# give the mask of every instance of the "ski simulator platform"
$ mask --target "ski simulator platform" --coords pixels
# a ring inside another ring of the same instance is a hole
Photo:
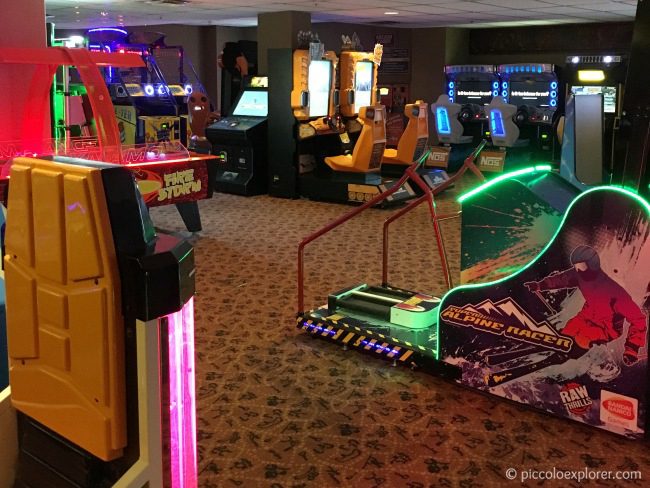
[[[472,282],[452,287],[439,221],[450,216],[439,215],[434,204],[434,193],[417,182],[425,194],[386,220],[384,227],[384,266],[381,286],[359,284],[330,294],[327,305],[305,312],[302,286],[304,246],[364,210],[362,206],[305,239],[299,247],[299,299],[298,328],[318,337],[406,366],[439,375],[467,386],[553,414],[634,438],[645,437],[648,399],[648,309],[650,305],[650,205],[634,191],[612,186],[595,187],[579,193],[549,167],[539,165],[499,176],[458,198],[462,210],[465,271],[472,270]],[[434,233],[449,291],[440,298],[388,285],[387,256],[388,225],[423,202],[429,202]]]

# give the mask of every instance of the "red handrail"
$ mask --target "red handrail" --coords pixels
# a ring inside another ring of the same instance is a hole
[[[308,236],[300,242],[298,252],[298,307],[299,313],[304,312],[304,249],[306,245],[328,232],[351,219],[368,208],[377,204],[389,197],[399,189],[409,178],[409,171],[414,165],[420,164],[418,162],[412,164],[397,182],[392,187],[360,206],[353,209],[324,227]]]
[[[428,188],[426,192],[420,197],[385,220],[383,227],[383,248],[382,271],[382,282],[383,286],[388,285],[388,252],[389,238],[388,229],[390,224],[404,215],[408,213],[425,201],[430,201],[429,206],[436,205],[432,198],[443,191],[462,176],[469,168],[481,181],[485,181],[485,177],[476,166],[474,162],[487,143],[486,139],[482,141],[466,159],[460,169],[446,181],[436,187],[432,190]],[[436,237],[446,284],[449,290],[453,285],[449,269],[444,244],[439,226],[439,222],[451,217],[453,214],[440,216],[431,219]],[[458,211],[454,216],[460,215]],[[416,176],[419,180],[419,175],[415,173]],[[431,198],[427,197],[430,192]],[[435,212],[431,211],[433,217]]]
[[[468,168],[484,182],[485,178],[475,165],[474,161],[487,142],[483,140],[475,150],[468,157],[459,171],[443,184],[439,185],[435,191],[428,187],[416,171],[424,163],[430,152],[425,153],[420,159],[414,162],[407,168],[402,176],[393,186],[362,205],[353,209],[324,227],[306,237],[300,242],[298,250],[298,315],[304,314],[304,250],[306,245],[351,219],[365,210],[383,201],[397,191],[404,183],[410,179],[423,191],[423,195],[406,206],[384,222],[383,263],[382,279],[385,285],[387,278],[387,259],[388,241],[387,226],[393,221],[409,212],[425,201],[428,202],[440,257],[444,276],[448,289],[452,285],[450,273],[439,223],[440,218],[436,214],[434,196],[450,185],[449,181],[456,181]]]

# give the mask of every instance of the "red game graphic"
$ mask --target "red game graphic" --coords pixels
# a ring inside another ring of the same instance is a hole
[[[153,144],[123,145],[119,147],[102,147],[96,137],[84,137],[65,140],[45,140],[32,145],[23,141],[12,141],[0,143],[0,163],[2,167],[0,178],[0,199],[6,203],[8,179],[12,159],[16,157],[31,157],[57,155],[104,162],[108,161],[127,166],[133,172],[146,204],[150,207],[189,202],[207,198],[209,193],[208,160],[204,156],[191,154],[179,142],[162,142]]]
[[[602,406],[607,411],[611,414],[621,418],[625,420],[633,420],[635,417],[635,411],[633,403],[631,401],[620,398],[610,399],[603,401]]]
[[[190,161],[192,160],[172,165],[168,164],[137,166],[131,168],[137,182],[140,191],[148,207],[151,207],[186,202],[207,198],[208,192],[208,173],[206,160]]]

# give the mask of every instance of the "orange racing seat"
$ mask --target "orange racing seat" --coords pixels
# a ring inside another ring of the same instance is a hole
[[[340,155],[325,158],[325,162],[333,171],[345,172],[366,173],[379,171],[386,144],[385,107],[379,105],[374,106],[362,107],[359,112],[359,118],[362,122],[362,129],[353,151],[352,154]]]
[[[428,104],[421,100],[419,100],[414,103],[405,105],[404,114],[408,119],[407,127],[400,138],[396,149],[385,149],[382,162],[386,163],[409,165],[423,154],[428,141],[428,116],[427,112]]]

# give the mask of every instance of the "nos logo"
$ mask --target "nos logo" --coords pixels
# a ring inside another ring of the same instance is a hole
[[[441,162],[445,162],[447,160],[448,154],[445,152],[433,152],[429,155],[429,159],[435,161]]]
[[[481,166],[499,167],[500,166],[502,162],[502,158],[500,157],[488,156],[482,156],[480,162]]]

